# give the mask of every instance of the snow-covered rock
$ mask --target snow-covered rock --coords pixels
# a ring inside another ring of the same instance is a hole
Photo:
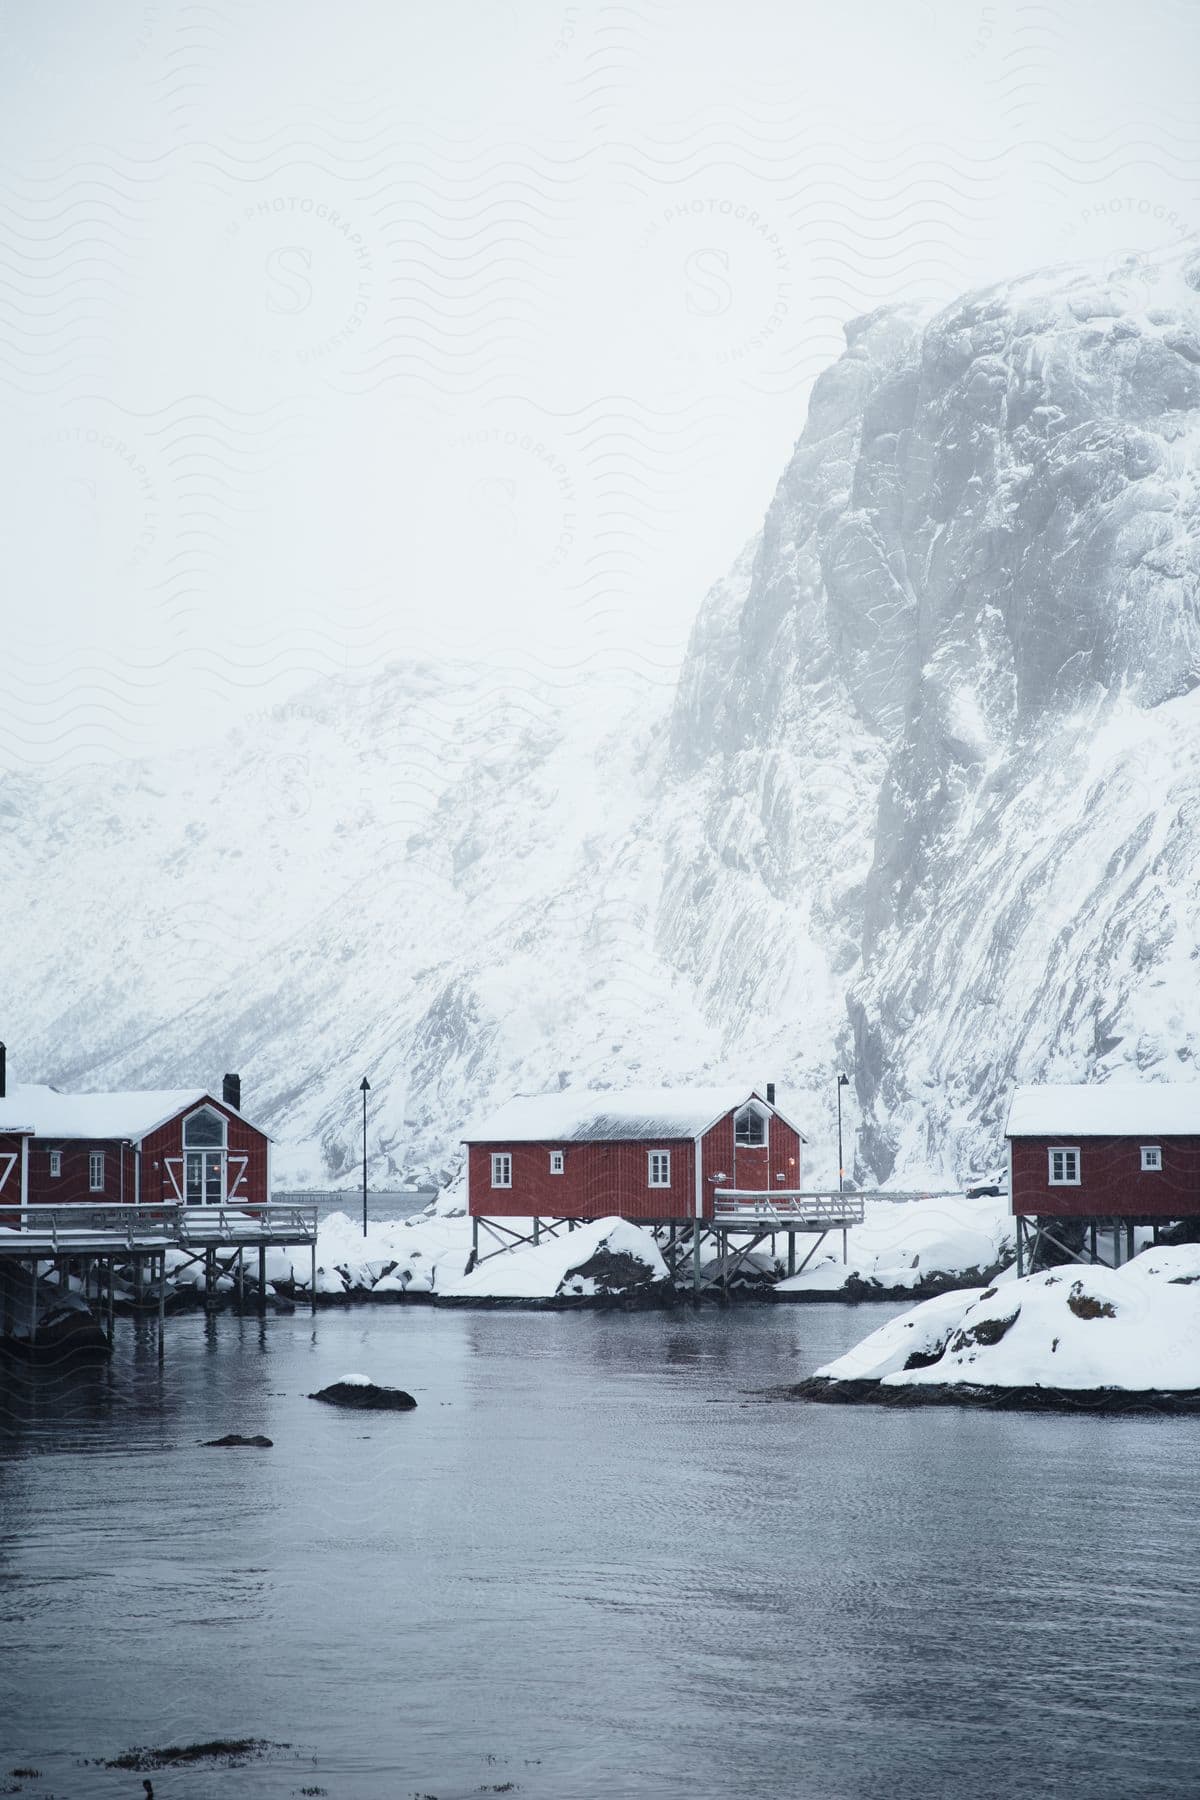
[[[1016,1254],[1013,1225],[1005,1196],[990,1196],[969,1200],[961,1196],[943,1196],[907,1202],[867,1201],[863,1224],[848,1229],[846,1262],[842,1261],[840,1233],[834,1233],[802,1272],[775,1284],[778,1297],[832,1297],[850,1285],[860,1294],[873,1289],[895,1294],[955,1282],[960,1288],[971,1276],[988,1277]],[[809,1245],[799,1239],[801,1258]]]
[[[1194,1395],[1200,1402],[1200,1245],[1149,1248],[1118,1269],[1075,1263],[988,1288],[938,1297],[888,1322],[847,1353],[818,1370],[814,1381],[834,1393],[844,1383],[849,1397],[861,1397],[861,1384],[876,1384],[881,1397],[1009,1392],[1101,1396],[1110,1391],[1134,1395]]]
[[[467,1276],[441,1291],[440,1297],[458,1302],[504,1299],[558,1299],[593,1298],[603,1294],[629,1294],[665,1282],[669,1271],[650,1232],[616,1217],[608,1217],[529,1245],[487,1258]]]

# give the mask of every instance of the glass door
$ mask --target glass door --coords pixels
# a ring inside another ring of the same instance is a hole
[[[224,1152],[188,1150],[185,1155],[185,1200],[187,1205],[219,1205],[224,1203]]]

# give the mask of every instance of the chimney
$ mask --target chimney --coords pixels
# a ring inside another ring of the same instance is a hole
[[[767,1082],[765,1090],[765,1098],[768,1105],[773,1107],[775,1103],[775,1084],[772,1082]]]
[[[0,1099],[6,1098],[6,1046],[0,1041]]]
[[[226,1072],[223,1077],[222,1099],[225,1104],[235,1110],[240,1111],[241,1107],[241,1086],[239,1074]]]

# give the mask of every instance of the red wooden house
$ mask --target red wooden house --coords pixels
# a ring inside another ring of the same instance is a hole
[[[1011,1210],[1019,1222],[1032,1217],[1044,1222],[1049,1235],[1060,1220],[1074,1248],[1079,1226],[1125,1228],[1132,1248],[1132,1228],[1200,1216],[1200,1082],[1194,1084],[1102,1083],[1075,1086],[1055,1085],[1017,1089],[1011,1101],[1006,1131],[1009,1142]]]
[[[466,1133],[469,1213],[474,1217],[563,1218],[581,1220],[616,1215],[639,1222],[667,1224],[712,1218],[717,1189],[749,1193],[790,1191],[800,1187],[802,1132],[776,1107],[774,1086],[768,1083],[761,1092],[740,1087],[566,1092],[515,1098]]]
[[[269,1137],[240,1114],[240,1080],[227,1074],[220,1098],[201,1089],[68,1094],[47,1086],[23,1085],[6,1088],[0,1079],[0,1204],[33,1206],[77,1202],[97,1204],[262,1204],[270,1198]]]

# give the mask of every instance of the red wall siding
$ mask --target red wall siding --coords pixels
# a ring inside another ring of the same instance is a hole
[[[16,1156],[11,1169],[0,1188],[0,1208],[5,1204],[18,1208],[21,1201],[21,1156],[22,1138],[16,1135],[0,1134],[0,1172],[2,1172],[10,1155]],[[10,1216],[0,1210],[0,1226],[17,1229],[20,1224],[19,1214],[14,1213]]]
[[[801,1187],[801,1143],[799,1134],[777,1117],[769,1119],[768,1144],[761,1149],[735,1145],[732,1112],[715,1125],[705,1136],[702,1147],[702,1166],[704,1193],[704,1217],[712,1216],[714,1193],[718,1190],[737,1188],[752,1191],[787,1189]],[[720,1174],[724,1179],[713,1179]]]
[[[468,1148],[470,1211],[473,1216],[598,1218],[614,1214],[635,1220],[685,1220],[695,1217],[694,1140],[687,1138],[591,1143],[509,1143],[471,1144]],[[762,1149],[735,1148],[732,1112],[714,1126],[702,1141],[703,1216],[711,1217],[716,1189],[735,1186],[756,1191],[800,1186],[800,1135],[776,1117],[770,1120],[768,1146]],[[648,1153],[657,1149],[671,1152],[671,1187],[651,1188],[648,1183]],[[491,1154],[504,1151],[512,1156],[512,1189],[491,1188]],[[557,1148],[564,1152],[564,1174],[550,1175],[550,1153]]]
[[[1200,1213],[1200,1138],[1075,1138],[1067,1136],[1012,1140],[1012,1213],[1078,1218],[1137,1217],[1171,1219]],[[1080,1154],[1080,1185],[1051,1187],[1048,1180],[1050,1147],[1077,1147]],[[1139,1164],[1142,1144],[1161,1146],[1163,1167],[1160,1172],[1143,1172]]]
[[[183,1154],[183,1123],[186,1116],[197,1109],[194,1105],[145,1138],[142,1143],[141,1198],[143,1203],[160,1202],[179,1204],[179,1199],[167,1165],[167,1158],[181,1158]],[[261,1204],[268,1200],[267,1181],[267,1137],[230,1109],[215,1100],[204,1101],[228,1120],[227,1147],[231,1155],[247,1154],[246,1173],[237,1186],[235,1201],[245,1200],[250,1204]],[[227,1172],[228,1186],[233,1188],[238,1171],[230,1167]],[[182,1165],[176,1162],[175,1178],[182,1188]]]
[[[473,1216],[601,1218],[613,1214],[636,1220],[671,1220],[692,1217],[694,1208],[694,1147],[692,1139],[663,1139],[640,1142],[473,1144],[469,1147],[470,1210]],[[654,1148],[671,1153],[671,1187],[651,1188],[648,1183],[648,1152]],[[508,1152],[512,1157],[512,1189],[491,1188],[491,1153]],[[552,1176],[549,1171],[551,1149],[564,1151],[564,1174]]]
[[[28,1204],[33,1205],[53,1205],[73,1203],[110,1204],[132,1204],[135,1199],[134,1153],[131,1148],[114,1140],[94,1139],[61,1139],[35,1137],[29,1140]],[[94,1151],[104,1155],[104,1186],[98,1192],[90,1189],[90,1156]],[[61,1176],[50,1176],[50,1153],[53,1149],[61,1153]]]

